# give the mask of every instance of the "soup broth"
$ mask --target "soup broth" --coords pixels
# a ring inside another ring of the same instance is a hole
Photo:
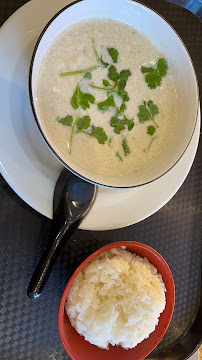
[[[45,55],[41,66],[37,94],[41,122],[50,136],[52,145],[59,151],[63,160],[70,158],[80,166],[94,173],[110,176],[124,176],[148,167],[152,162],[157,160],[169,142],[175,127],[177,106],[177,95],[171,71],[164,56],[148,38],[143,34],[132,27],[119,21],[108,19],[91,19],[75,24],[62,33],[53,43]]]

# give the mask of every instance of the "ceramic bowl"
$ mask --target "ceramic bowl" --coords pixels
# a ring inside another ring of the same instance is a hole
[[[71,171],[81,177],[96,184],[112,187],[120,187],[118,188],[132,187],[148,183],[157,179],[167,172],[177,163],[184,153],[192,137],[196,123],[199,101],[197,81],[192,62],[188,52],[180,37],[167,21],[154,11],[140,3],[128,0],[85,0],[75,2],[67,6],[56,14],[45,27],[37,42],[33,55],[30,70],[30,97],[33,110],[39,128],[44,138],[50,149],[60,162]],[[71,159],[67,159],[62,152],[52,141],[40,118],[37,97],[37,84],[41,63],[46,52],[49,47],[58,36],[68,27],[76,23],[91,18],[106,18],[119,20],[130,25],[139,30],[151,40],[165,56],[172,71],[178,95],[177,121],[174,133],[169,144],[159,157],[158,161],[154,161],[150,166],[142,170],[127,176],[113,177],[98,175],[87,170],[74,163]]]
[[[75,360],[125,360],[140,360],[146,357],[158,344],[160,342],[166,331],[170,322],[173,313],[175,298],[175,291],[173,278],[170,270],[166,262],[158,252],[146,245],[141,243],[130,241],[124,241],[122,242],[113,243],[103,247],[96,251],[86,259],[82,263],[76,270],[68,281],[61,298],[58,315],[58,328],[61,341],[67,353]],[[126,350],[119,346],[109,346],[109,350],[101,349],[96,346],[91,344],[85,340],[83,336],[79,335],[71,325],[64,308],[66,299],[73,281],[82,269],[97,256],[104,252],[113,248],[120,248],[121,246],[125,246],[127,250],[142,257],[146,257],[156,268],[159,274],[161,274],[164,283],[166,287],[166,305],[164,310],[159,317],[159,322],[154,331],[150,334],[148,338],[144,340],[132,349]]]

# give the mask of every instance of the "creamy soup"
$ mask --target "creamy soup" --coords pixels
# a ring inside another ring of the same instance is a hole
[[[47,52],[43,60],[38,81],[38,98],[40,118],[51,138],[52,145],[62,152],[64,160],[70,158],[80,166],[95,173],[110,176],[122,176],[127,175],[147,167],[161,155],[170,140],[175,126],[177,102],[177,95],[171,71],[164,56],[149,39],[132,27],[121,22],[107,19],[93,19],[75,24],[62,33],[53,43]]]

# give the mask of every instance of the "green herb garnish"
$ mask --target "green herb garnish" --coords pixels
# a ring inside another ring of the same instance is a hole
[[[129,97],[127,92],[124,90],[126,85],[127,80],[128,78],[131,74],[130,70],[126,69],[121,71],[119,75],[114,65],[110,65],[108,72],[108,76],[110,80],[114,81],[114,85],[110,88],[105,88],[96,86],[92,84],[90,84],[91,87],[98,90],[107,91],[108,93],[115,94],[122,98],[123,102],[119,110],[120,114],[122,111],[123,113],[126,108],[125,102],[129,101]],[[103,79],[103,84],[105,85],[109,84],[110,85],[108,81],[104,80]],[[116,105],[112,105],[110,106],[114,106]],[[99,109],[102,111],[104,110]]]
[[[92,41],[93,49],[94,53],[99,64],[100,63],[103,67],[108,67],[106,66],[110,65],[102,60],[102,55],[100,58],[95,47],[95,42],[93,38],[92,37]]]
[[[108,52],[112,59],[114,63],[117,63],[117,59],[118,55],[119,54],[117,50],[113,48],[108,48],[108,50],[107,48]]]
[[[129,76],[131,76],[131,73],[129,69],[125,69],[127,70],[123,70],[120,72],[118,84],[118,89],[121,90],[119,91],[124,90],[127,81]]]
[[[92,77],[91,73],[89,72],[87,72],[84,76],[84,78],[91,79]]]
[[[149,150],[153,142],[157,137],[156,137],[152,138],[152,139],[149,144],[147,149],[145,150],[148,151]]]
[[[73,117],[69,115],[67,115],[67,116],[63,118],[59,118],[57,119],[60,124],[68,126],[72,126],[71,125],[73,121]]]
[[[97,104],[98,109],[103,112],[107,111],[107,109],[108,111],[110,107],[116,107],[116,105],[114,101],[113,95],[110,95],[106,100]]]
[[[99,127],[95,127],[93,125],[90,133],[84,132],[87,134],[92,137],[96,138],[100,144],[104,144],[108,138],[107,137],[106,133],[104,132],[103,128]]]
[[[78,131],[76,132],[82,131],[80,130],[86,129],[90,126],[90,122],[91,120],[89,116],[84,116],[79,118],[78,119],[78,120],[76,124]]]
[[[108,80],[103,79],[103,85],[106,86],[110,86],[110,84]]]
[[[146,101],[145,101],[142,103],[144,104],[139,106],[139,111],[137,115],[140,123],[144,123],[145,121],[152,120],[158,128],[159,128],[158,124],[154,121],[154,116],[159,113],[159,111],[157,105],[154,104],[151,100],[146,103]]]
[[[61,77],[66,76],[73,75],[77,74],[84,73],[97,69],[97,66],[93,66],[85,69],[73,71],[66,72],[60,73],[60,75]]]
[[[123,161],[123,160],[119,153],[120,152],[116,152],[116,156],[122,163]]]
[[[151,136],[155,133],[156,129],[155,127],[151,125],[152,126],[148,126],[147,129],[147,134],[151,135]]]
[[[163,58],[162,58],[158,60],[156,69],[152,67],[148,67],[142,66],[141,69],[142,73],[148,75],[145,75],[145,80],[148,85],[148,86],[150,89],[154,89],[161,84],[162,77],[163,77],[166,75],[167,71],[167,61]]]
[[[120,107],[119,111],[122,113],[125,111],[126,107],[125,103],[123,102],[121,106]]]
[[[126,127],[127,125],[128,131],[131,131],[134,126],[134,119],[128,120],[124,115],[124,118],[123,119],[119,119],[118,116],[112,116],[111,119],[110,124],[114,129],[113,128],[114,133],[119,134],[120,134],[121,131],[126,129]]]
[[[125,138],[122,142],[123,152],[124,150],[124,155],[127,156],[131,153],[130,149],[127,144],[126,140]]]
[[[108,70],[108,78],[116,83],[117,82],[119,78],[119,74],[116,69],[114,65],[111,65]]]
[[[94,96],[88,93],[83,93],[80,89],[79,84],[77,84],[77,87],[74,94],[73,95],[71,99],[71,104],[74,109],[79,109],[77,108],[82,107],[83,110],[85,110],[90,107],[89,103],[90,103],[94,104],[95,100]]]
[[[82,132],[83,133],[89,136],[96,138],[97,140],[100,144],[104,144],[108,138],[106,134],[103,129],[103,128],[90,125],[91,120],[89,116],[77,117],[75,121],[73,123],[73,117],[69,115],[68,114],[65,118],[57,119],[60,124],[64,125],[69,126],[72,128],[69,142],[69,152],[71,155],[72,146],[72,142],[74,134]]]

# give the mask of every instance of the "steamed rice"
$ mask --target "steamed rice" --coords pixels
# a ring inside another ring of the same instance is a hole
[[[69,292],[65,305],[66,311],[72,325],[87,341],[101,348],[108,349],[108,345],[121,345],[124,349],[132,348],[149,336],[154,331],[155,327],[158,323],[158,319],[165,307],[165,293],[166,289],[161,276],[153,265],[149,263],[146,258],[142,258],[123,249],[119,248],[110,250],[103,253],[90,262],[78,275],[74,281]]]

